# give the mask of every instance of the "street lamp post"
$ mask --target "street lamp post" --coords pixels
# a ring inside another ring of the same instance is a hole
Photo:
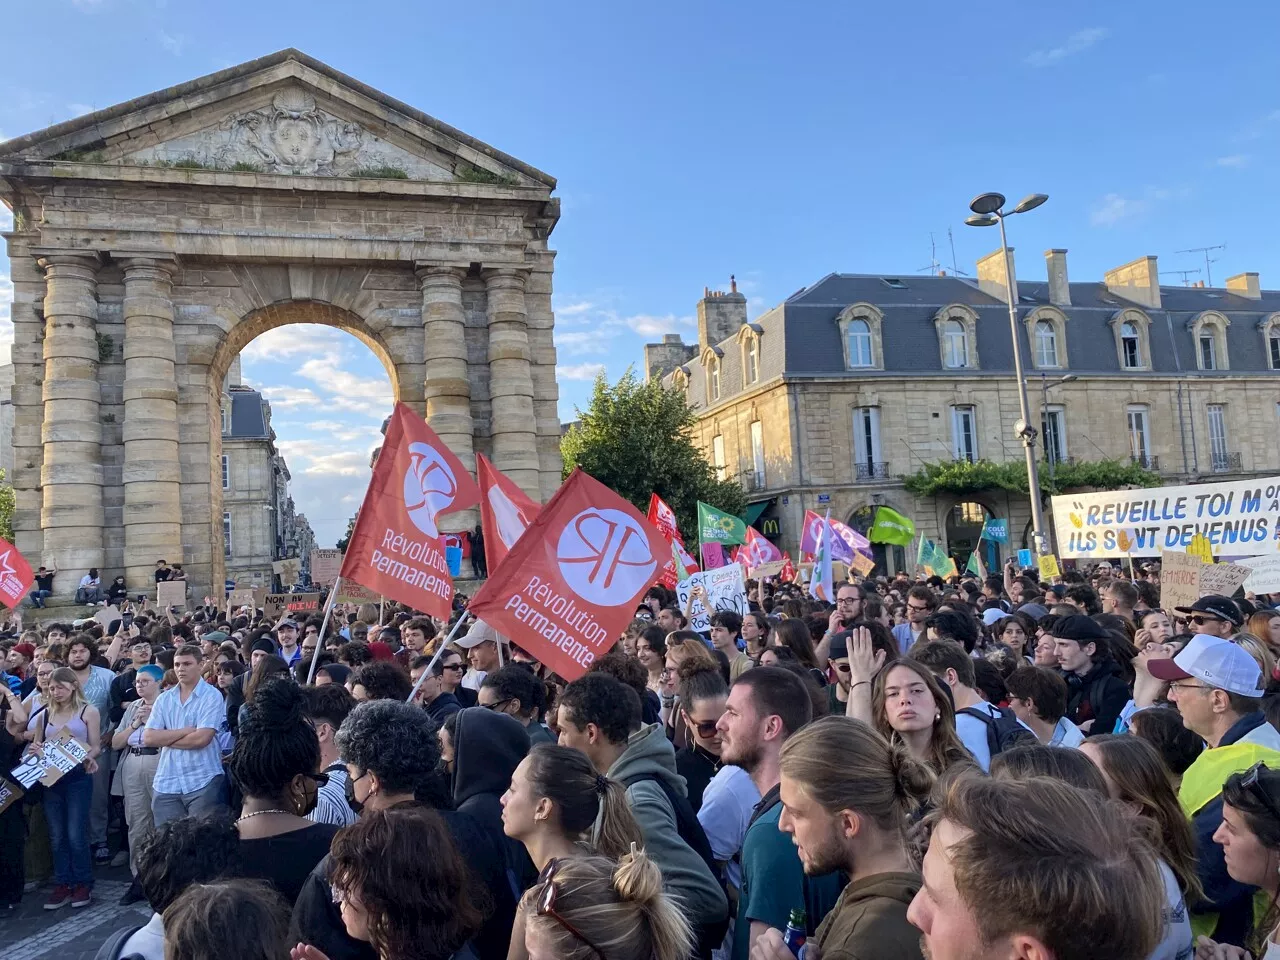
[[[1008,213],[1003,210],[1006,198],[998,193],[985,193],[975,198],[969,205],[974,215],[966,218],[965,223],[971,226],[999,226],[1005,269],[1005,279],[1013,353],[1020,408],[1020,418],[1015,425],[1015,433],[1023,442],[1027,469],[1033,530],[1033,547],[1038,555],[1049,552],[1038,479],[1038,462],[1035,450],[1036,430],[1031,424],[1027,391],[1023,370],[1020,340],[1018,333],[1017,308],[1013,274],[1005,228],[1006,216],[1028,212],[1042,204],[1049,198],[1043,194],[1032,194],[1022,200]]]

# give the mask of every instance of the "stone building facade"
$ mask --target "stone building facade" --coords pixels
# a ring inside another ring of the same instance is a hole
[[[1002,259],[995,253],[979,262],[976,278],[830,274],[749,322],[742,294],[707,292],[698,305],[698,343],[686,345],[675,335],[645,347],[646,372],[686,391],[699,416],[698,442],[712,462],[747,486],[757,525],[795,555],[806,508],[866,528],[877,505],[887,505],[913,518],[919,530],[966,559],[985,517],[1010,520],[1011,545],[987,550],[988,564],[1029,543],[1030,510],[1026,495],[996,490],[918,498],[905,491],[902,478],[930,463],[957,460],[1022,461],[1023,450],[1012,428],[1019,415]],[[1046,252],[1046,280],[1016,284],[1018,327],[1039,449],[1051,462],[1134,460],[1174,483],[1280,474],[1280,290],[1263,290],[1255,273],[1239,274],[1217,289],[1159,286],[1156,257],[1144,257],[1107,273],[1102,282],[1069,283],[1064,249]],[[882,568],[901,569],[908,559],[901,549],[878,548]]]
[[[157,556],[184,562],[197,594],[225,581],[219,391],[234,358],[256,335],[291,322],[325,323],[349,331],[368,345],[387,367],[396,400],[412,404],[471,469],[480,450],[536,500],[557,488],[561,470],[551,295],[554,254],[547,241],[560,213],[552,177],[295,50],[287,50],[0,144],[0,198],[14,213],[14,230],[6,236],[14,290],[14,474],[17,546],[32,562],[56,563],[69,590],[88,566],[144,584]],[[445,521],[451,530],[475,525],[474,511],[459,511]]]

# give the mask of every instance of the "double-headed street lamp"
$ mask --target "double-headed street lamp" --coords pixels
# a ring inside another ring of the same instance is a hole
[[[1020,419],[1014,424],[1015,432],[1024,444],[1029,488],[1033,530],[1033,546],[1037,554],[1047,554],[1048,546],[1038,480],[1038,463],[1035,451],[1036,429],[1031,425],[1026,385],[1024,378],[1020,342],[1017,326],[1017,309],[1012,264],[1010,260],[1004,221],[1007,216],[1027,212],[1043,204],[1049,197],[1044,194],[1031,194],[1018,203],[1011,211],[1005,212],[1003,208],[1007,198],[998,193],[985,193],[975,198],[969,205],[974,214],[964,220],[967,225],[981,227],[999,225],[1005,268],[1005,277],[1015,369],[1020,408]]]

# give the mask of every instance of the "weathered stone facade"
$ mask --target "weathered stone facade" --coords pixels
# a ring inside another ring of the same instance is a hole
[[[265,331],[292,322],[325,323],[348,331],[367,344],[386,365],[396,399],[418,408],[470,469],[479,450],[540,501],[557,488],[561,472],[551,297],[554,254],[547,241],[559,215],[553,178],[296,51],[289,50],[0,144],[0,199],[14,210],[14,230],[6,236],[14,286],[14,472],[17,547],[33,562],[56,563],[69,587],[90,565],[142,584],[159,556],[184,564],[196,595],[221,587],[224,577],[219,406],[223,378],[245,344]],[[448,529],[472,527],[478,519],[469,510],[448,516]]]

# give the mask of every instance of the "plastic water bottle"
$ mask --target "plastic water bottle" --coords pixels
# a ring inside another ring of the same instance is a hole
[[[794,908],[790,912],[788,923],[783,936],[784,943],[796,957],[800,957],[807,938],[807,932],[806,914],[804,908]]]

